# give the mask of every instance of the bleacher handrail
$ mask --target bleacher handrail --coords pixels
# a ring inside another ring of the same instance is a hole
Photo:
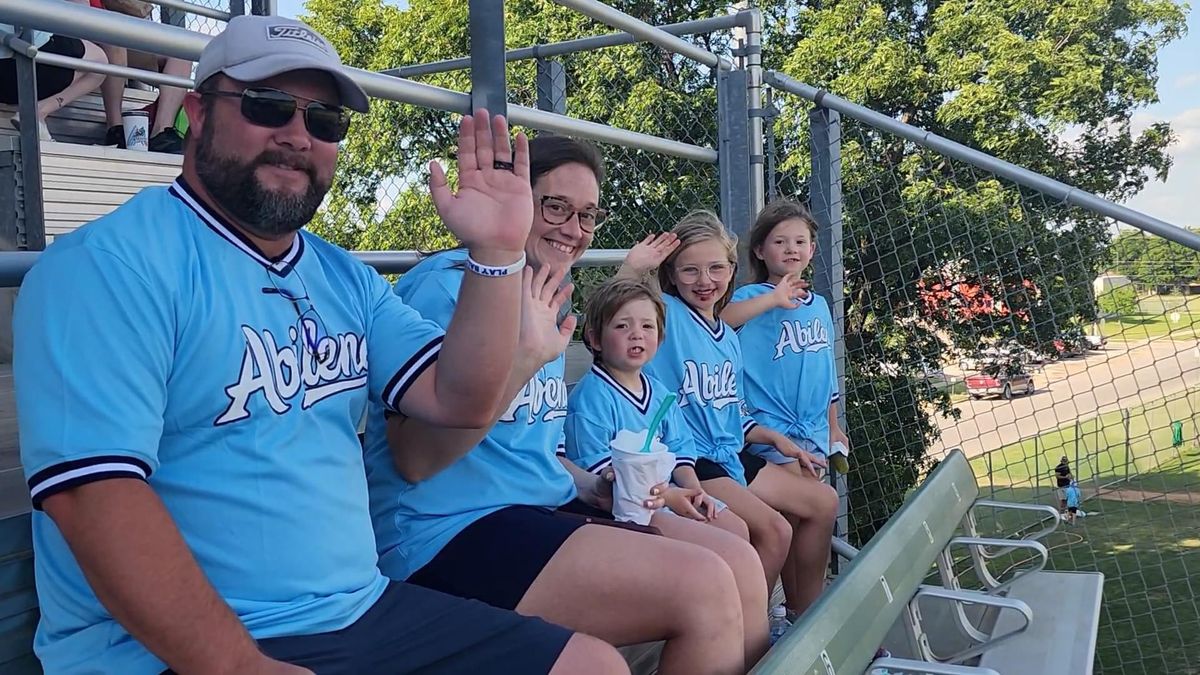
[[[704,49],[604,3],[599,0],[553,0],[558,4],[576,11],[619,30],[623,30],[636,37],[659,46],[666,50],[694,60],[705,65],[723,70],[732,70],[733,63],[724,57]]]
[[[187,2],[184,0],[144,0],[144,1],[164,8],[177,10],[193,14],[197,16],[228,22],[233,16],[230,12]]]
[[[406,272],[431,254],[427,252],[407,250],[403,251],[351,251],[352,255],[382,274],[400,274]],[[42,253],[39,251],[0,251],[0,288],[18,288],[24,277]],[[573,266],[577,268],[619,266],[629,251],[626,249],[595,249],[586,251]]]
[[[559,42],[527,46],[506,51],[505,58],[506,62],[534,59],[552,58],[576,53],[636,43],[642,40],[627,32],[621,31],[607,34],[595,35]],[[744,27],[748,25],[753,14],[752,10],[743,10],[736,13],[664,25],[660,29],[673,35],[705,34],[740,26]],[[405,78],[409,78],[466,69],[471,65],[470,56],[392,68],[380,71],[384,74]]]
[[[1135,227],[1196,250],[1200,250],[1200,235],[1141,212],[1011,163],[841,98],[825,90],[804,83],[776,71],[769,71],[764,74],[765,81],[772,86],[810,101],[817,105],[840,113],[881,130],[889,132],[923,147],[1008,179],[1020,185],[1098,214]]]
[[[120,66],[56,54],[38,50],[34,58],[35,63],[62,67],[80,71],[93,72],[136,80],[149,84],[180,87],[188,89],[193,88],[193,81],[188,78],[180,77],[158,72],[125,66]]]
[[[163,24],[148,24],[144,20],[70,3],[35,0],[0,0],[0,21],[108,44],[114,44],[152,53],[196,61],[211,36]],[[508,119],[515,124],[707,163],[717,163],[717,151],[709,148],[511,104]],[[471,110],[470,96],[464,93],[349,67],[345,71],[361,85],[368,94],[377,98],[462,114]]]

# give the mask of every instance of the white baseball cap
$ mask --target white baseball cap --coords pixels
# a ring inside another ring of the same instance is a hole
[[[245,82],[256,82],[284,73],[297,70],[316,70],[325,72],[332,76],[338,87],[342,106],[364,113],[368,110],[369,100],[362,88],[345,73],[339,56],[330,42],[313,29],[300,21],[276,16],[241,15],[232,18],[223,32],[213,38],[201,53],[196,72],[195,80],[198,85],[218,73],[223,73],[232,78]]]

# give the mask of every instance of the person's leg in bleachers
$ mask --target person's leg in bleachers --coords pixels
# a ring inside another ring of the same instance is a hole
[[[83,96],[99,88],[104,78],[102,74],[76,71],[71,84],[58,93],[38,102],[38,115],[39,121],[44,121],[48,116],[61,109]],[[98,45],[88,41],[82,41],[84,52],[82,58],[87,61],[99,63],[107,63],[107,58]]]
[[[109,146],[124,147],[124,138],[122,117],[124,93],[127,82],[127,78],[111,75],[106,77],[101,87],[101,92],[105,113],[107,130],[103,145]],[[128,66],[128,52],[127,48],[110,45],[102,45],[103,50],[107,57],[110,64],[121,66]]]

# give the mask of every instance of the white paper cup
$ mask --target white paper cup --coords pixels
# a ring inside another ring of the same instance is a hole
[[[143,151],[148,151],[149,131],[149,112],[141,110],[131,110],[122,112],[122,122],[124,130],[126,148],[130,150]]]
[[[640,452],[647,433],[621,430],[610,444],[615,475],[613,513],[615,519],[624,522],[632,522],[642,525],[648,525],[654,510],[644,507],[644,502],[651,497],[650,492],[653,487],[668,480],[675,464],[675,456],[657,439],[652,445],[652,452],[646,453]]]

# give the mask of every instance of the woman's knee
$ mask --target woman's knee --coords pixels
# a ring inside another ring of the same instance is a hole
[[[823,522],[833,522],[837,517],[840,504],[840,499],[835,489],[831,486],[824,483],[820,483],[815,498],[817,509],[817,516]]]
[[[630,671],[627,663],[615,647],[597,638],[581,633],[574,633],[551,670],[551,675],[572,675],[576,673],[596,673],[600,675],[627,675]]]

